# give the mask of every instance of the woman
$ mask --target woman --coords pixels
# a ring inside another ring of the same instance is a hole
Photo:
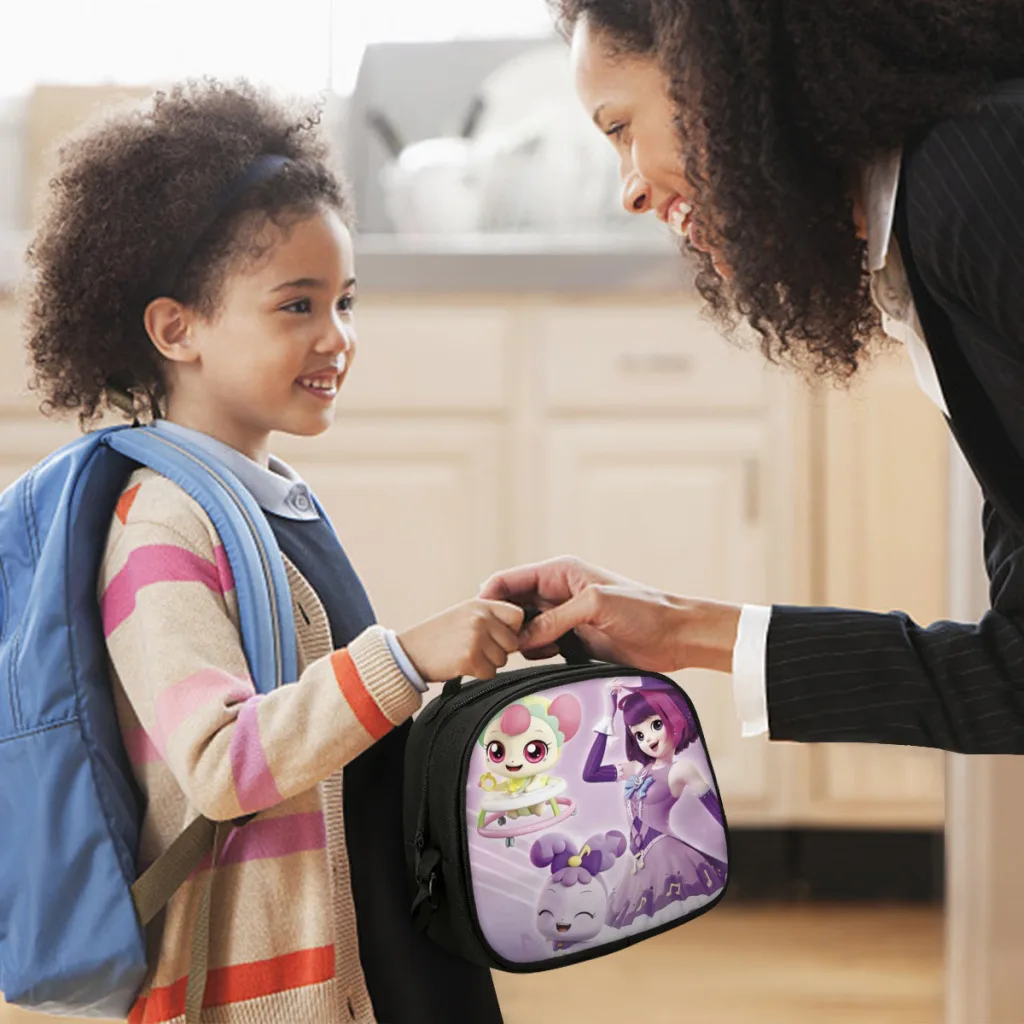
[[[907,616],[823,608],[737,606],[667,594],[567,557],[498,573],[481,592],[546,609],[524,632],[520,645],[529,656],[549,656],[554,638],[575,627],[596,656],[665,672],[694,666],[731,672],[745,735],[768,731],[774,740],[893,742],[983,754],[1024,752],[1024,171],[1024,3],[1011,0],[559,0],[554,5],[570,40],[579,98],[619,153],[627,211],[654,214],[675,229],[700,262],[697,286],[726,327],[744,318],[759,335],[766,358],[791,362],[808,374],[848,380],[883,331],[907,344],[921,386],[943,411],[985,494],[984,524],[991,607],[979,623],[918,625]]]

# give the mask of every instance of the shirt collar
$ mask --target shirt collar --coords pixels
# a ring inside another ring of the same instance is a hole
[[[264,511],[292,520],[317,520],[319,515],[310,490],[295,471],[284,462],[271,455],[267,469],[230,446],[202,432],[158,418],[154,426],[161,432],[191,443],[236,476]]]
[[[866,225],[868,270],[872,273],[882,270],[886,265],[891,244],[902,156],[902,150],[896,151],[874,161],[864,169],[862,176],[862,200]]]

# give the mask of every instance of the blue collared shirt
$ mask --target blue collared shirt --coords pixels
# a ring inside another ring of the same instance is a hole
[[[320,518],[311,490],[293,469],[282,461],[271,455],[266,468],[223,442],[199,431],[159,418],[154,424],[157,430],[195,445],[213,460],[235,475],[263,510],[284,518],[296,520],[316,520]],[[410,683],[421,692],[426,692],[427,686],[401,646],[393,630],[385,630],[386,637],[393,656]]]

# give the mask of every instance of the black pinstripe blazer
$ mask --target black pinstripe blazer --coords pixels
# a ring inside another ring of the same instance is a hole
[[[977,624],[938,623],[921,626],[902,613],[878,614],[829,608],[774,607],[768,636],[767,685],[770,732],[772,739],[893,743],[981,753],[1024,753],[1024,81],[1005,84],[968,114],[938,124],[906,148],[899,190],[895,230],[927,341],[948,408],[950,428],[984,491],[984,544],[991,608]]]

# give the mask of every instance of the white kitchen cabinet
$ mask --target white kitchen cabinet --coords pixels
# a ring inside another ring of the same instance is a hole
[[[657,587],[678,593],[732,601],[765,601],[769,591],[765,555],[765,524],[761,503],[765,428],[757,418],[710,421],[695,419],[659,420],[637,423],[574,422],[549,424],[547,435],[543,508],[544,556],[567,551]],[[777,810],[778,755],[786,752],[762,739],[744,740],[739,735],[728,675],[692,670],[676,674],[697,708],[730,822],[766,820]]]
[[[530,296],[481,299],[376,296],[362,301],[356,318],[360,351],[339,405],[339,423],[319,439],[275,437],[274,449],[306,478],[323,501],[384,622],[400,630],[472,595],[491,572],[516,563],[571,552],[660,587],[691,595],[737,601],[829,604],[909,612],[924,623],[943,615],[945,588],[945,425],[918,391],[904,359],[883,357],[851,393],[823,390],[814,397],[794,375],[765,368],[758,353],[727,344],[702,318],[695,299],[581,299]],[[740,737],[727,675],[689,671],[679,675],[700,713],[730,819],[735,824],[817,824],[904,827],[934,825],[942,821],[942,763],[935,752],[871,746],[782,744]],[[0,487],[77,432],[74,422],[48,423],[24,394],[25,372],[16,315],[8,303],[0,311]]]
[[[820,603],[882,612],[903,610],[925,625],[946,615],[947,573],[947,507],[948,430],[938,409],[920,392],[904,349],[895,349],[877,358],[861,382],[848,392],[828,391],[820,408],[818,439],[823,456],[820,491],[823,550],[818,554],[822,575]],[[807,781],[800,817],[815,822],[846,825],[941,826],[944,816],[944,757],[940,751],[894,746],[837,744],[802,746],[797,756],[805,761],[799,773]]]
[[[319,439],[276,437],[274,448],[310,484],[327,511],[352,562],[366,584],[380,621],[399,631],[460,601],[474,597],[483,578],[510,559],[504,495],[510,482],[503,478],[497,456],[504,444],[501,427],[497,423],[471,419],[396,419],[359,416],[344,419]]]

